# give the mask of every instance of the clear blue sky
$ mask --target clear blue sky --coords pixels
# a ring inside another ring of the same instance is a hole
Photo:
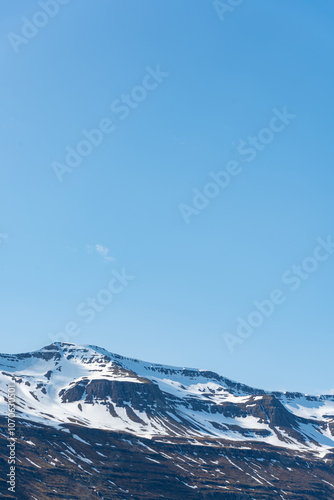
[[[317,263],[317,270],[299,281],[301,286],[292,292],[291,274],[282,282],[282,275],[302,263],[317,247],[317,239],[333,235],[333,2],[244,0],[221,20],[211,1],[154,0],[72,0],[52,14],[35,14],[42,10],[37,1],[0,2],[1,170],[0,212],[1,352],[32,351],[52,342],[68,325],[69,342],[95,344],[124,355],[169,364],[211,369],[238,381],[266,389],[299,390],[310,393],[326,392],[333,389],[333,255]],[[239,317],[245,318],[254,310],[253,302],[266,300],[275,288],[283,293],[286,300],[231,353],[222,335],[236,332]],[[66,146],[74,148],[85,138],[81,131],[96,128],[104,118],[113,130],[59,183],[53,167],[54,162],[65,164]],[[179,204],[192,206],[195,188],[202,191],[210,180],[209,172],[224,170],[231,160],[238,162],[239,173],[209,201],[205,209],[192,213],[187,224],[181,214]],[[119,293],[113,293],[111,302],[92,314],[87,312],[87,297],[95,298],[111,282]],[[281,129],[283,122],[271,121],[285,107],[295,117],[279,131],[262,130],[273,124]],[[242,151],[260,133],[262,142],[252,161]],[[124,270],[134,277],[125,288],[111,272]],[[136,87],[159,65],[164,76],[144,80],[151,90]],[[22,18],[44,25],[33,32]],[[120,112],[120,101],[133,92],[134,97]]]

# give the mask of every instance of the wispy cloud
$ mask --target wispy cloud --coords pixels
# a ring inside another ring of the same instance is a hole
[[[100,244],[97,244],[93,245],[86,245],[86,250],[87,248],[88,253],[94,253],[94,252],[101,256],[105,261],[114,261],[115,259],[111,256],[109,254],[109,248],[106,247]]]

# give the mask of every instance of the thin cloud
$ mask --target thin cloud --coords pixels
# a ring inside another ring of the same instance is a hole
[[[108,256],[109,250],[108,248],[98,244],[96,244],[95,249],[100,255],[104,257]]]
[[[111,256],[109,254],[109,248],[106,247],[100,244],[96,244],[94,245],[86,245],[86,248],[87,252],[91,254],[95,252],[99,255],[106,261],[114,261],[115,259]]]

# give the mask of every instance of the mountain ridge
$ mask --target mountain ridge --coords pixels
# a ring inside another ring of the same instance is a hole
[[[97,346],[58,342],[29,353],[0,355],[0,381],[16,380],[19,413],[32,419],[49,418],[51,422],[58,424],[76,421],[81,425],[105,429],[130,432],[148,437],[159,436],[209,436],[236,441],[260,440],[269,444],[298,448],[299,451],[317,453],[324,456],[334,448],[334,395],[311,396],[300,393],[267,391],[236,382],[208,370],[178,367],[143,361],[119,355]]]
[[[0,357],[9,357],[32,356],[54,347],[51,346],[73,346],[82,349],[91,349],[101,354],[111,355],[117,359],[121,359],[133,362],[149,365],[159,366],[173,370],[187,370],[202,373],[202,372],[210,374],[214,377],[219,378],[236,385],[244,387],[248,390],[251,390],[259,392],[275,394],[293,394],[302,396],[320,398],[318,397],[334,398],[334,394],[330,393],[311,394],[298,391],[288,390],[285,391],[272,389],[263,389],[259,387],[254,387],[243,382],[239,382],[231,378],[222,376],[217,372],[209,369],[193,367],[183,367],[161,363],[153,362],[137,358],[133,358],[128,356],[124,356],[93,344],[79,344],[68,342],[54,342],[34,351],[14,353],[0,353]]]
[[[301,393],[266,391],[235,382],[211,371],[157,364],[117,355],[97,346],[68,343],[54,343],[32,352],[15,354],[0,354],[0,468],[6,478],[7,412],[7,385],[16,385],[17,479],[20,500],[78,499],[147,500],[209,499],[246,500],[334,500],[334,395],[310,396]],[[9,495],[3,498],[17,498]]]

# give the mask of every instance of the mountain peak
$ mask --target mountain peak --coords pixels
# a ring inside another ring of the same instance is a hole
[[[15,355],[0,355],[0,379],[2,388],[14,380],[17,386],[18,414],[27,420],[39,422],[48,420],[49,424],[58,427],[71,422],[84,427],[128,432],[134,435],[150,438],[186,437],[190,439],[201,439],[211,437],[232,442],[264,443],[281,447],[298,449],[302,453],[315,453],[323,456],[334,448],[334,396],[311,397],[296,393],[270,392],[252,388],[227,379],[211,371],[175,367],[147,362],[121,356],[94,345],[80,345],[72,343],[55,342],[37,351]],[[1,389],[4,395],[3,402],[5,406],[5,390]]]

